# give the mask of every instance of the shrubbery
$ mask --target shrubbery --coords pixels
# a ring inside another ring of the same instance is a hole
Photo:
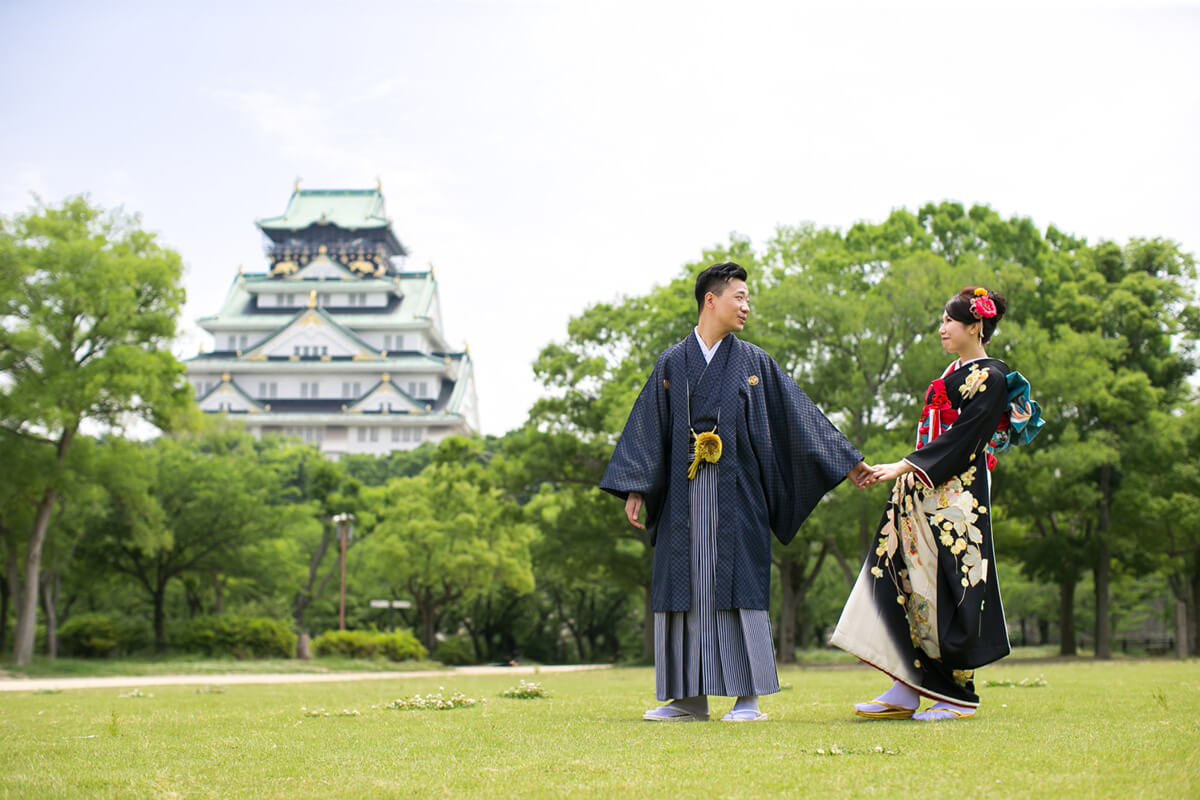
[[[474,648],[469,638],[462,636],[453,636],[446,638],[438,643],[434,653],[434,659],[448,666],[455,666],[468,665],[477,663]]]
[[[148,624],[111,613],[84,613],[71,616],[57,629],[57,639],[60,652],[65,656],[98,657],[125,655],[145,647],[150,641],[150,630]]]
[[[380,656],[392,661],[419,660],[427,656],[428,652],[409,631],[384,632],[366,631],[328,631],[313,640],[313,652],[317,655],[340,655],[357,658],[369,658]]]
[[[179,649],[213,655],[232,655],[238,658],[292,657],[295,651],[297,638],[287,623],[270,618],[222,615],[193,618],[172,643]]]

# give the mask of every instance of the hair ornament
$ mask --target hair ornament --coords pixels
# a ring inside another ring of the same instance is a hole
[[[972,314],[975,318],[980,320],[994,318],[997,314],[997,309],[992,299],[986,296],[986,290],[982,289],[976,289],[976,295],[969,306]],[[982,291],[983,295],[977,294]]]
[[[974,296],[978,297],[982,297],[987,296],[988,290],[982,287],[978,287],[973,292]]]

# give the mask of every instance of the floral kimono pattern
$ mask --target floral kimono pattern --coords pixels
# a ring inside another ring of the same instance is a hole
[[[1003,657],[1011,651],[995,573],[990,510],[990,471],[996,462],[994,453],[1031,439],[1042,425],[1039,407],[1029,399],[1027,382],[996,359],[982,359],[960,366],[957,361],[930,385],[917,429],[916,450],[906,458],[915,470],[897,479],[877,532],[875,549],[866,560],[831,642],[927,696],[967,706],[978,705],[973,683],[974,669]]]

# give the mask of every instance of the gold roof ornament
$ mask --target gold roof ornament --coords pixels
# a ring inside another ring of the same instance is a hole
[[[301,178],[300,176],[297,176],[294,181],[293,192],[298,192],[300,188]]]
[[[226,383],[230,382],[231,377],[229,372],[224,372],[221,377],[222,383]]]
[[[380,177],[376,176],[376,192],[382,192],[382,182]]]
[[[385,383],[389,383],[391,378],[390,373],[384,372],[381,376],[381,382]]]
[[[310,290],[309,297],[307,304],[307,308],[315,308],[317,303],[317,294],[316,290]]]

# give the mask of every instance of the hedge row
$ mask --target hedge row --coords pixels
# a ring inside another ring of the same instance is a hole
[[[147,647],[153,639],[150,627],[146,622],[106,613],[84,613],[71,616],[57,629],[57,640],[60,653],[65,656],[92,657],[103,657],[127,655]]]
[[[366,631],[327,631],[312,642],[314,653],[318,655],[340,655],[359,658],[370,658],[379,655],[392,661],[419,660],[427,656],[428,652],[409,631],[397,631],[390,633]]]
[[[176,649],[213,655],[230,654],[238,658],[291,658],[295,653],[297,638],[287,623],[269,618],[221,615],[194,618],[173,640],[172,644]]]
[[[220,615],[194,618],[171,637],[172,650],[210,655],[232,655],[238,658],[291,658],[295,652],[297,640],[288,623],[269,618]],[[71,616],[58,630],[59,651],[68,656],[97,657],[123,656],[148,648],[152,641],[151,629],[145,622],[107,613],[86,613]],[[428,652],[410,632],[329,631],[313,640],[313,652],[318,655],[340,655],[359,658],[382,657],[392,661],[419,660],[428,657]],[[453,652],[454,648],[442,647],[450,663],[465,663],[466,654]]]

